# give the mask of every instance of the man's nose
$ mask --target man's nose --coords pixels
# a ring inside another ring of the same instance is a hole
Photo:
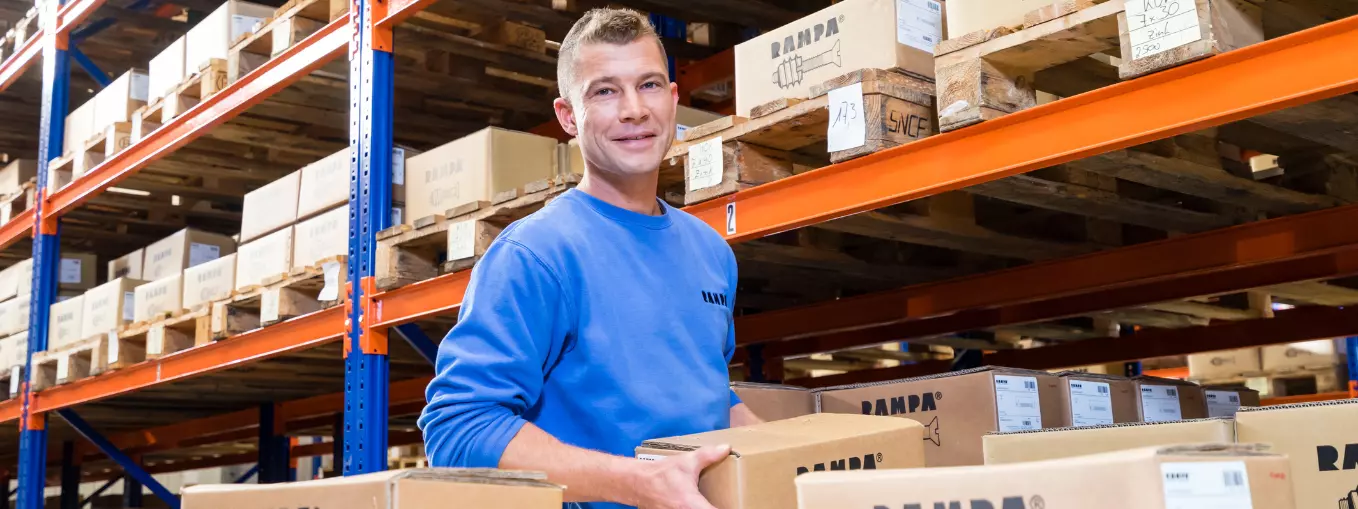
[[[642,101],[640,95],[634,90],[627,90],[623,95],[620,113],[620,121],[630,123],[640,122],[649,118],[649,111]]]

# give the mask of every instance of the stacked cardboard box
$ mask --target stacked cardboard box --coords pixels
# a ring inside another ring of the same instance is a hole
[[[135,289],[147,282],[142,280],[122,277],[110,281],[86,292],[83,297],[83,304],[81,332],[81,338],[95,337],[119,330],[123,326],[135,320]]]
[[[1146,422],[1154,422],[1204,418],[1207,417],[1206,395],[1203,389],[1195,383],[1180,380],[1145,376],[1132,378],[1140,398],[1140,420]]]
[[[1241,407],[1258,407],[1262,403],[1259,392],[1246,387],[1230,386],[1203,386],[1205,401],[1208,411],[1208,417],[1233,417]]]
[[[1102,426],[1059,428],[1020,432],[990,434],[983,438],[986,465],[1046,460],[1103,453],[1145,447],[1192,443],[1229,443],[1235,441],[1233,421],[1227,419],[1217,418],[1153,423],[1131,423]]]
[[[214,301],[224,299],[230,296],[235,287],[235,275],[237,254],[233,253],[211,261],[194,266],[185,270],[183,276],[182,307],[186,309],[194,309]]]
[[[104,309],[114,314],[105,317],[105,323],[112,322],[122,325],[129,321],[124,318],[130,312],[132,321],[144,321],[179,312],[185,308],[183,302],[184,272],[194,267],[219,259],[236,251],[236,243],[231,237],[187,228],[172,235],[110,262],[108,268],[110,277],[126,274],[127,278],[124,282],[123,295],[130,291],[133,296],[131,304],[119,303]]]
[[[74,344],[81,340],[82,313],[84,308],[83,295],[56,302],[50,306],[48,336],[48,350],[58,350],[66,346]]]
[[[252,32],[255,24],[273,17],[275,9],[269,6],[236,0],[228,0],[224,4],[197,23],[184,38],[184,74],[180,77],[180,81],[195,74],[214,59],[226,61],[231,45],[242,36]]]
[[[489,202],[498,194],[514,191],[529,183],[554,178],[557,173],[557,140],[547,137],[490,127],[408,159],[405,165],[406,200],[404,224],[412,224],[422,218],[444,214],[450,209],[481,201]]]
[[[732,382],[730,387],[740,399],[756,416],[765,421],[773,421],[798,417],[815,413],[815,401],[814,394],[806,388],[784,385],[743,382]]]
[[[1261,362],[1261,348],[1246,348],[1189,355],[1188,360],[1190,379],[1197,380],[1219,380],[1256,374],[1262,369]]]
[[[375,509],[444,509],[454,500],[457,507],[476,508],[560,509],[563,502],[563,487],[549,483],[541,473],[484,469],[417,469],[384,472],[311,481],[271,484],[198,485],[184,488],[181,495],[184,506],[196,509],[275,509],[281,507],[352,507],[356,501],[363,501],[363,506]]]
[[[1358,480],[1354,472],[1358,465],[1358,448],[1351,425],[1358,416],[1358,402],[1353,399],[1319,403],[1307,403],[1243,409],[1236,415],[1236,439],[1241,442],[1258,442],[1270,445],[1273,452],[1286,455],[1291,459],[1291,478],[1295,484],[1295,507],[1302,509],[1334,507],[1351,508],[1358,500]]]

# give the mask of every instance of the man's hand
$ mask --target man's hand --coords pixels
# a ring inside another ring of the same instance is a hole
[[[706,468],[726,458],[730,452],[730,446],[706,447],[686,453],[668,457],[654,462],[646,462],[639,474],[639,481],[635,495],[639,498],[634,502],[638,509],[715,509],[698,490],[697,485],[700,474]]]

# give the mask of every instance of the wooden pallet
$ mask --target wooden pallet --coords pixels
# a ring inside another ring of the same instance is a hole
[[[84,148],[85,152],[102,153],[102,159],[106,159],[129,147],[132,141],[132,122],[119,122],[110,126],[86,142]]]
[[[0,400],[10,399],[18,395],[22,389],[24,380],[23,373],[23,366],[15,365],[0,370]]]
[[[345,267],[346,256],[336,256],[319,262],[314,266],[296,269],[289,273],[267,278],[263,284],[244,288],[229,299],[213,302],[210,308],[210,331],[212,340],[223,340],[235,335],[292,318],[321,310],[343,303],[346,297],[343,289],[347,279]]]
[[[0,198],[0,224],[7,223],[16,216],[25,211],[31,209],[35,206],[36,198],[36,177],[23,184],[20,190],[7,196]]]
[[[1119,57],[1118,72],[1121,79],[1130,79],[1263,41],[1262,11],[1258,6],[1235,0],[1196,0],[1199,40],[1159,52],[1166,39],[1132,42],[1124,0],[1063,0],[1028,13],[1022,27],[1003,27],[961,35],[941,42],[936,49],[935,74],[937,79],[940,128],[946,132],[1033,107],[1037,104],[1034,76],[1037,72],[1088,57],[1101,54]],[[1139,35],[1165,23],[1157,22],[1135,31]]]
[[[862,69],[833,79],[812,88],[810,100],[783,99],[755,107],[750,118],[731,116],[689,129],[684,140],[671,148],[661,169],[662,173],[683,170],[685,183],[684,204],[694,204],[786,177],[833,162],[841,162],[928,137],[936,133],[932,81],[884,70]],[[862,83],[866,144],[853,149],[831,152],[826,152],[827,130],[830,126],[829,91],[858,83]],[[691,161],[689,155],[692,149],[704,143],[714,143],[720,138],[722,160]],[[694,190],[696,178],[705,172],[721,172],[719,183]]]
[[[227,64],[227,83],[234,82],[288,49],[303,39],[324,27],[330,18],[331,4],[328,0],[292,0],[278,9],[272,17],[261,22],[253,32],[245,35],[233,44],[228,53]]]
[[[1330,392],[1345,390],[1346,373],[1343,366],[1326,365],[1283,371],[1261,371],[1238,374],[1231,376],[1192,380],[1204,386],[1246,386],[1257,390],[1266,397],[1271,397]]]
[[[96,375],[106,370],[106,354],[108,342],[105,337],[98,336],[64,345],[57,349],[33,354],[31,363],[32,369],[30,384],[33,390],[41,390]]]
[[[166,355],[211,342],[209,309],[205,308],[194,310],[182,310],[176,313],[170,313],[153,320],[130,324],[119,331],[108,334],[108,345],[106,349],[106,365],[109,370],[119,369],[148,360],[156,359]]]
[[[499,233],[511,223],[540,209],[553,198],[575,185],[577,178],[573,176],[557,180],[544,180],[531,183],[520,189],[496,195],[490,202],[476,202],[448,210],[445,214],[419,218],[409,224],[398,225],[378,233],[375,276],[377,289],[387,290],[435,277],[441,274],[464,270],[472,267]]]
[[[226,76],[227,65],[225,60],[219,59],[211,59],[208,63],[199,68],[195,74],[183,82],[157,102],[147,106],[144,114],[148,116],[159,112],[160,124],[167,123],[199,103],[224,89],[228,83]]]

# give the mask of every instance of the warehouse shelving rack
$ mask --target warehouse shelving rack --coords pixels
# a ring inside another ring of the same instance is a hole
[[[342,340],[345,354],[345,392],[278,405],[258,427],[262,436],[274,436],[279,422],[343,410],[343,473],[356,474],[385,469],[389,408],[418,408],[427,378],[388,383],[389,332],[416,320],[456,312],[468,282],[469,272],[454,273],[382,293],[373,284],[375,234],[389,224],[395,74],[392,29],[433,1],[355,2],[350,12],[59,191],[41,195],[37,207],[0,227],[0,246],[9,246],[32,231],[34,272],[29,355],[45,349],[48,308],[55,295],[58,217],[328,62],[346,54],[350,64],[351,221],[348,305],[307,315],[223,341],[86,380],[24,394],[0,405],[0,421],[17,422],[20,428],[18,508],[42,507],[48,449],[45,431],[48,414],[59,413],[144,484],[156,484],[117,448],[171,447],[189,436],[230,432],[264,416],[249,410],[155,430],[156,440],[104,439],[69,410],[74,406]],[[1289,107],[1358,91],[1358,17],[1351,17],[1182,67],[1105,88],[972,127],[736,193],[688,208],[734,243]],[[740,359],[758,376],[781,357],[958,329],[959,321],[979,326],[1013,323],[1144,302],[1358,273],[1358,204],[1220,230],[818,305],[814,308],[761,314],[739,320]],[[1059,366],[1250,345],[1234,337],[1265,326],[1276,338],[1336,336],[1358,331],[1358,311],[1298,308],[1272,318],[1088,344],[997,354],[995,360],[1015,365]],[[0,90],[41,60],[43,77],[39,181],[46,182],[47,160],[61,155],[67,91],[67,37],[103,0],[76,0],[63,6],[49,1],[38,34],[0,66]],[[436,348],[433,342],[412,331],[401,334],[428,358]],[[915,365],[869,376],[902,375],[930,367]],[[259,456],[286,457],[289,451],[268,447]],[[856,381],[858,374],[831,377],[835,382]]]

